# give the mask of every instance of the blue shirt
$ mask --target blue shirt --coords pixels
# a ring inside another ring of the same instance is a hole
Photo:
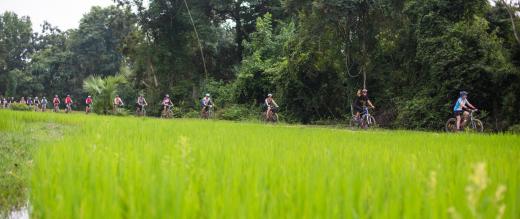
[[[461,111],[463,110],[462,106],[467,104],[467,100],[462,99],[462,97],[458,98],[458,99],[455,105],[453,110],[456,111]]]

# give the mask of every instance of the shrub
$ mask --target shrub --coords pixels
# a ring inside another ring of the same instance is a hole
[[[186,113],[183,116],[183,118],[199,118],[200,116],[200,112],[198,111],[190,111]]]
[[[228,120],[236,121],[245,120],[250,120],[254,118],[256,114],[260,114],[258,112],[247,107],[242,105],[234,105],[227,108],[222,109],[217,112],[217,117],[221,119]]]
[[[21,111],[31,111],[33,108],[25,104],[21,103],[12,103],[10,106],[10,107],[12,110]]]
[[[517,125],[510,126],[508,129],[509,132],[512,133],[516,134],[520,134],[520,124],[515,124]]]

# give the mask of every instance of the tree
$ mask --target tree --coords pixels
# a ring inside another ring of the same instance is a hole
[[[33,50],[32,43],[32,31],[30,17],[19,17],[15,13],[9,12],[5,12],[0,15],[0,59],[1,57],[0,66],[0,93],[5,93],[11,85],[9,84],[14,82],[8,79],[8,73],[16,69],[19,71],[24,71],[27,62],[30,55]]]
[[[115,76],[108,76],[104,78],[97,76],[88,76],[83,83],[83,88],[85,92],[91,94],[93,97],[93,111],[99,114],[107,114],[112,112],[113,106],[112,102],[115,97],[117,91],[119,86],[126,83],[126,79],[124,75],[120,74]]]

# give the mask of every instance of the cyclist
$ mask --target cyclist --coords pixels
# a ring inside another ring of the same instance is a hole
[[[208,92],[203,99],[202,97],[201,103],[202,107],[201,112],[203,114],[208,112],[211,107],[213,107],[213,103],[210,97],[210,95]]]
[[[8,106],[8,100],[5,98],[3,98],[2,101],[2,106],[3,108],[7,108]]]
[[[92,103],[93,101],[90,95],[86,98],[85,103],[86,105],[85,112],[88,114],[91,110]]]
[[[41,106],[42,112],[45,112],[47,105],[48,102],[45,96],[44,96],[41,101]]]
[[[136,106],[136,110],[139,112],[143,112],[144,108],[144,107],[148,105],[143,95],[139,95],[138,99],[137,97]]]
[[[54,112],[59,112],[59,105],[61,102],[58,96],[59,95],[55,95],[55,97],[53,99]]]
[[[162,106],[163,104],[163,113],[165,114],[169,108],[171,108],[173,105],[172,101],[169,96],[170,95],[166,94],[161,103]]]
[[[25,99],[25,97],[21,97],[20,102],[18,103],[23,104],[27,104],[27,103]]]
[[[271,115],[271,113],[277,113],[278,107],[279,107],[275,101],[274,102],[273,96],[272,94],[268,94],[266,99],[265,100],[265,104],[267,108],[266,113],[269,119],[269,115]]]
[[[469,115],[468,111],[473,110],[477,110],[477,108],[475,107],[467,100],[468,92],[464,91],[459,92],[460,95],[454,107],[454,114],[456,118],[457,122],[456,123],[456,130],[460,130],[460,127],[464,127],[465,124]],[[463,115],[464,119],[464,120],[461,125],[461,115]]]
[[[26,102],[29,107],[32,107],[33,105],[33,101],[31,97],[28,97],[27,102]]]
[[[359,120],[362,113],[364,113],[364,108],[368,107],[372,108],[376,108],[375,107],[370,100],[368,96],[368,90],[366,89],[362,89],[364,90],[358,90],[357,95],[357,96],[354,102],[353,107],[356,113],[356,118]]]
[[[38,97],[36,95],[34,98],[34,110],[37,111],[38,111],[39,108],[41,103]]]
[[[115,95],[117,96],[115,97],[113,102],[114,106],[114,114],[116,110],[124,105],[123,101],[122,100],[119,95]]]
[[[70,95],[67,95],[66,99],[65,97],[65,101],[67,112],[71,112],[71,106],[73,102]]]
[[[12,103],[15,103],[16,102],[14,97],[12,97],[8,99],[8,107],[10,107]]]

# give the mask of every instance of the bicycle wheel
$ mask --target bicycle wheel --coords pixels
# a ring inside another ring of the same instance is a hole
[[[455,132],[457,131],[456,126],[456,120],[455,118],[451,118],[446,122],[445,127],[445,131],[448,132]]]
[[[479,132],[483,132],[483,123],[478,119],[473,119],[471,122],[470,127],[472,131]]]
[[[273,123],[277,123],[278,122],[278,118],[279,118],[277,113],[273,113],[271,117],[271,119]]]
[[[377,125],[376,121],[374,117],[370,115],[370,116],[367,117],[367,122],[368,128],[372,128],[377,126]]]

